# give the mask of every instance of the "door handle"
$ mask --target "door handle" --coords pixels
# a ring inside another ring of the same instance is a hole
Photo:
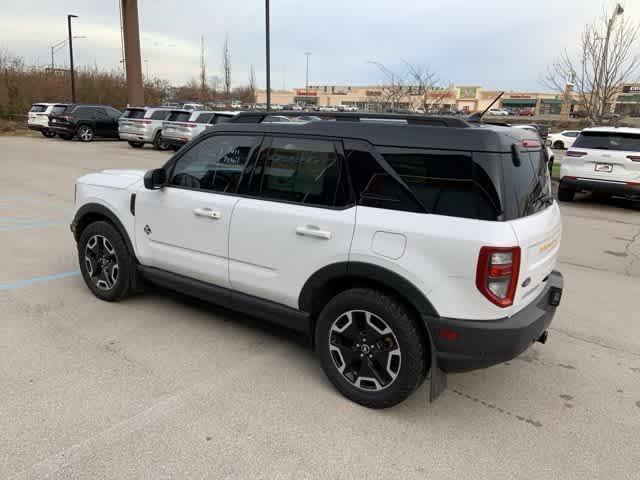
[[[301,236],[305,236],[317,238],[327,240],[331,239],[331,232],[322,230],[318,227],[314,225],[306,225],[304,226],[300,226],[296,228],[296,234]]]
[[[193,211],[194,215],[202,217],[204,217],[216,220],[220,219],[222,215],[219,211],[214,211],[213,209],[206,207],[202,208],[195,208]]]

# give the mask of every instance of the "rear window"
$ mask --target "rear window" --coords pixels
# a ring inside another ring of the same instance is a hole
[[[143,118],[145,114],[145,110],[143,109],[131,109],[127,108],[123,114],[121,118],[139,119]]]
[[[68,106],[69,105],[57,105],[55,106],[54,106],[51,112],[51,115],[59,115],[63,113],[67,110]]]
[[[195,122],[198,123],[202,124],[206,124],[210,122],[214,115],[214,113],[201,113],[196,116]]]
[[[502,196],[503,220],[512,220],[528,216],[544,209],[548,206],[551,193],[550,186],[550,179],[548,169],[548,161],[545,150],[525,150],[521,148],[518,150],[519,162],[514,159],[514,154],[500,154],[503,158],[503,181]]]
[[[46,111],[47,110],[47,106],[45,105],[41,105],[35,104],[30,108],[29,112],[36,113],[41,113]]]
[[[187,122],[190,117],[191,113],[189,112],[172,112],[167,119],[168,121],[172,121]]]
[[[640,134],[613,132],[594,132],[582,131],[572,146],[580,148],[640,152]]]

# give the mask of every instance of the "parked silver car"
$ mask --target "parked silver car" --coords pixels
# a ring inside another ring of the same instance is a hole
[[[195,111],[189,112],[176,110],[172,112],[168,119],[163,122],[162,131],[162,141],[171,147],[177,149],[197,136],[205,130],[216,124],[225,122],[238,113],[234,111]]]
[[[162,141],[161,133],[163,121],[167,119],[173,110],[168,108],[144,107],[131,107],[127,108],[119,120],[119,135],[120,139],[128,141],[129,145],[134,148],[142,148],[145,143],[149,143],[159,150],[165,150],[170,147]]]

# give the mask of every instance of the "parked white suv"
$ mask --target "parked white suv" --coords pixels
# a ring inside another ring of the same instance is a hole
[[[572,201],[577,191],[591,192],[601,197],[613,195],[640,196],[640,128],[597,127],[584,129],[579,135],[571,148],[567,152],[562,162],[560,171],[561,177],[558,192],[558,198],[562,201]]]
[[[547,139],[547,143],[554,149],[568,149],[572,147],[576,139],[580,133],[580,130],[566,130],[561,132],[549,135]]]
[[[311,338],[327,377],[347,398],[369,407],[382,408],[398,404],[416,390],[430,371],[431,397],[435,398],[446,385],[445,373],[482,368],[517,357],[536,340],[544,342],[562,292],[562,275],[555,270],[561,235],[560,210],[551,196],[550,181],[540,138],[525,130],[471,123],[455,117],[389,116],[393,121],[384,123],[382,114],[335,114],[337,121],[264,123],[270,112],[247,112],[204,132],[178,152],[161,168],[149,171],[115,170],[89,174],[77,179],[73,229],[82,275],[89,289],[100,299],[115,302],[138,290],[146,282],[160,285],[304,332]]]
[[[162,131],[162,140],[176,150],[196,137],[205,130],[213,125],[226,122],[235,116],[239,112],[231,111],[193,111],[190,115],[186,112],[179,112],[170,116],[168,120],[163,122]]]
[[[46,103],[42,102],[40,103],[36,103],[32,105],[28,113],[27,127],[31,130],[39,131],[44,136],[50,138],[55,137],[56,133],[49,128],[49,115],[57,115],[65,111],[68,105],[59,103]]]
[[[134,148],[142,148],[145,143],[152,144],[157,150],[166,150],[170,147],[162,140],[161,134],[163,121],[167,119],[173,110],[165,107],[156,108],[152,107],[128,107],[118,121],[118,133],[120,139],[128,141],[129,145]]]
[[[487,113],[487,115],[492,116],[508,116],[510,115],[509,111],[503,109],[497,108],[490,108]]]

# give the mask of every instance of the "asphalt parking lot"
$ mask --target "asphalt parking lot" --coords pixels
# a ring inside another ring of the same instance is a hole
[[[428,404],[426,385],[399,407],[383,411],[369,410],[345,400],[330,384],[301,338],[237,314],[159,290],[115,304],[103,303],[91,295],[78,273],[75,246],[69,229],[76,176],[106,168],[150,168],[161,165],[170,155],[149,149],[133,150],[124,142],[101,141],[88,144],[28,136],[0,138],[0,436],[0,479],[197,478],[234,479],[316,478],[481,479],[637,479],[640,451],[640,210],[622,199],[599,205],[586,196],[563,206],[564,233],[559,269],[564,273],[566,290],[546,345],[536,344],[518,359],[486,370],[449,376],[449,388],[434,404]]]

